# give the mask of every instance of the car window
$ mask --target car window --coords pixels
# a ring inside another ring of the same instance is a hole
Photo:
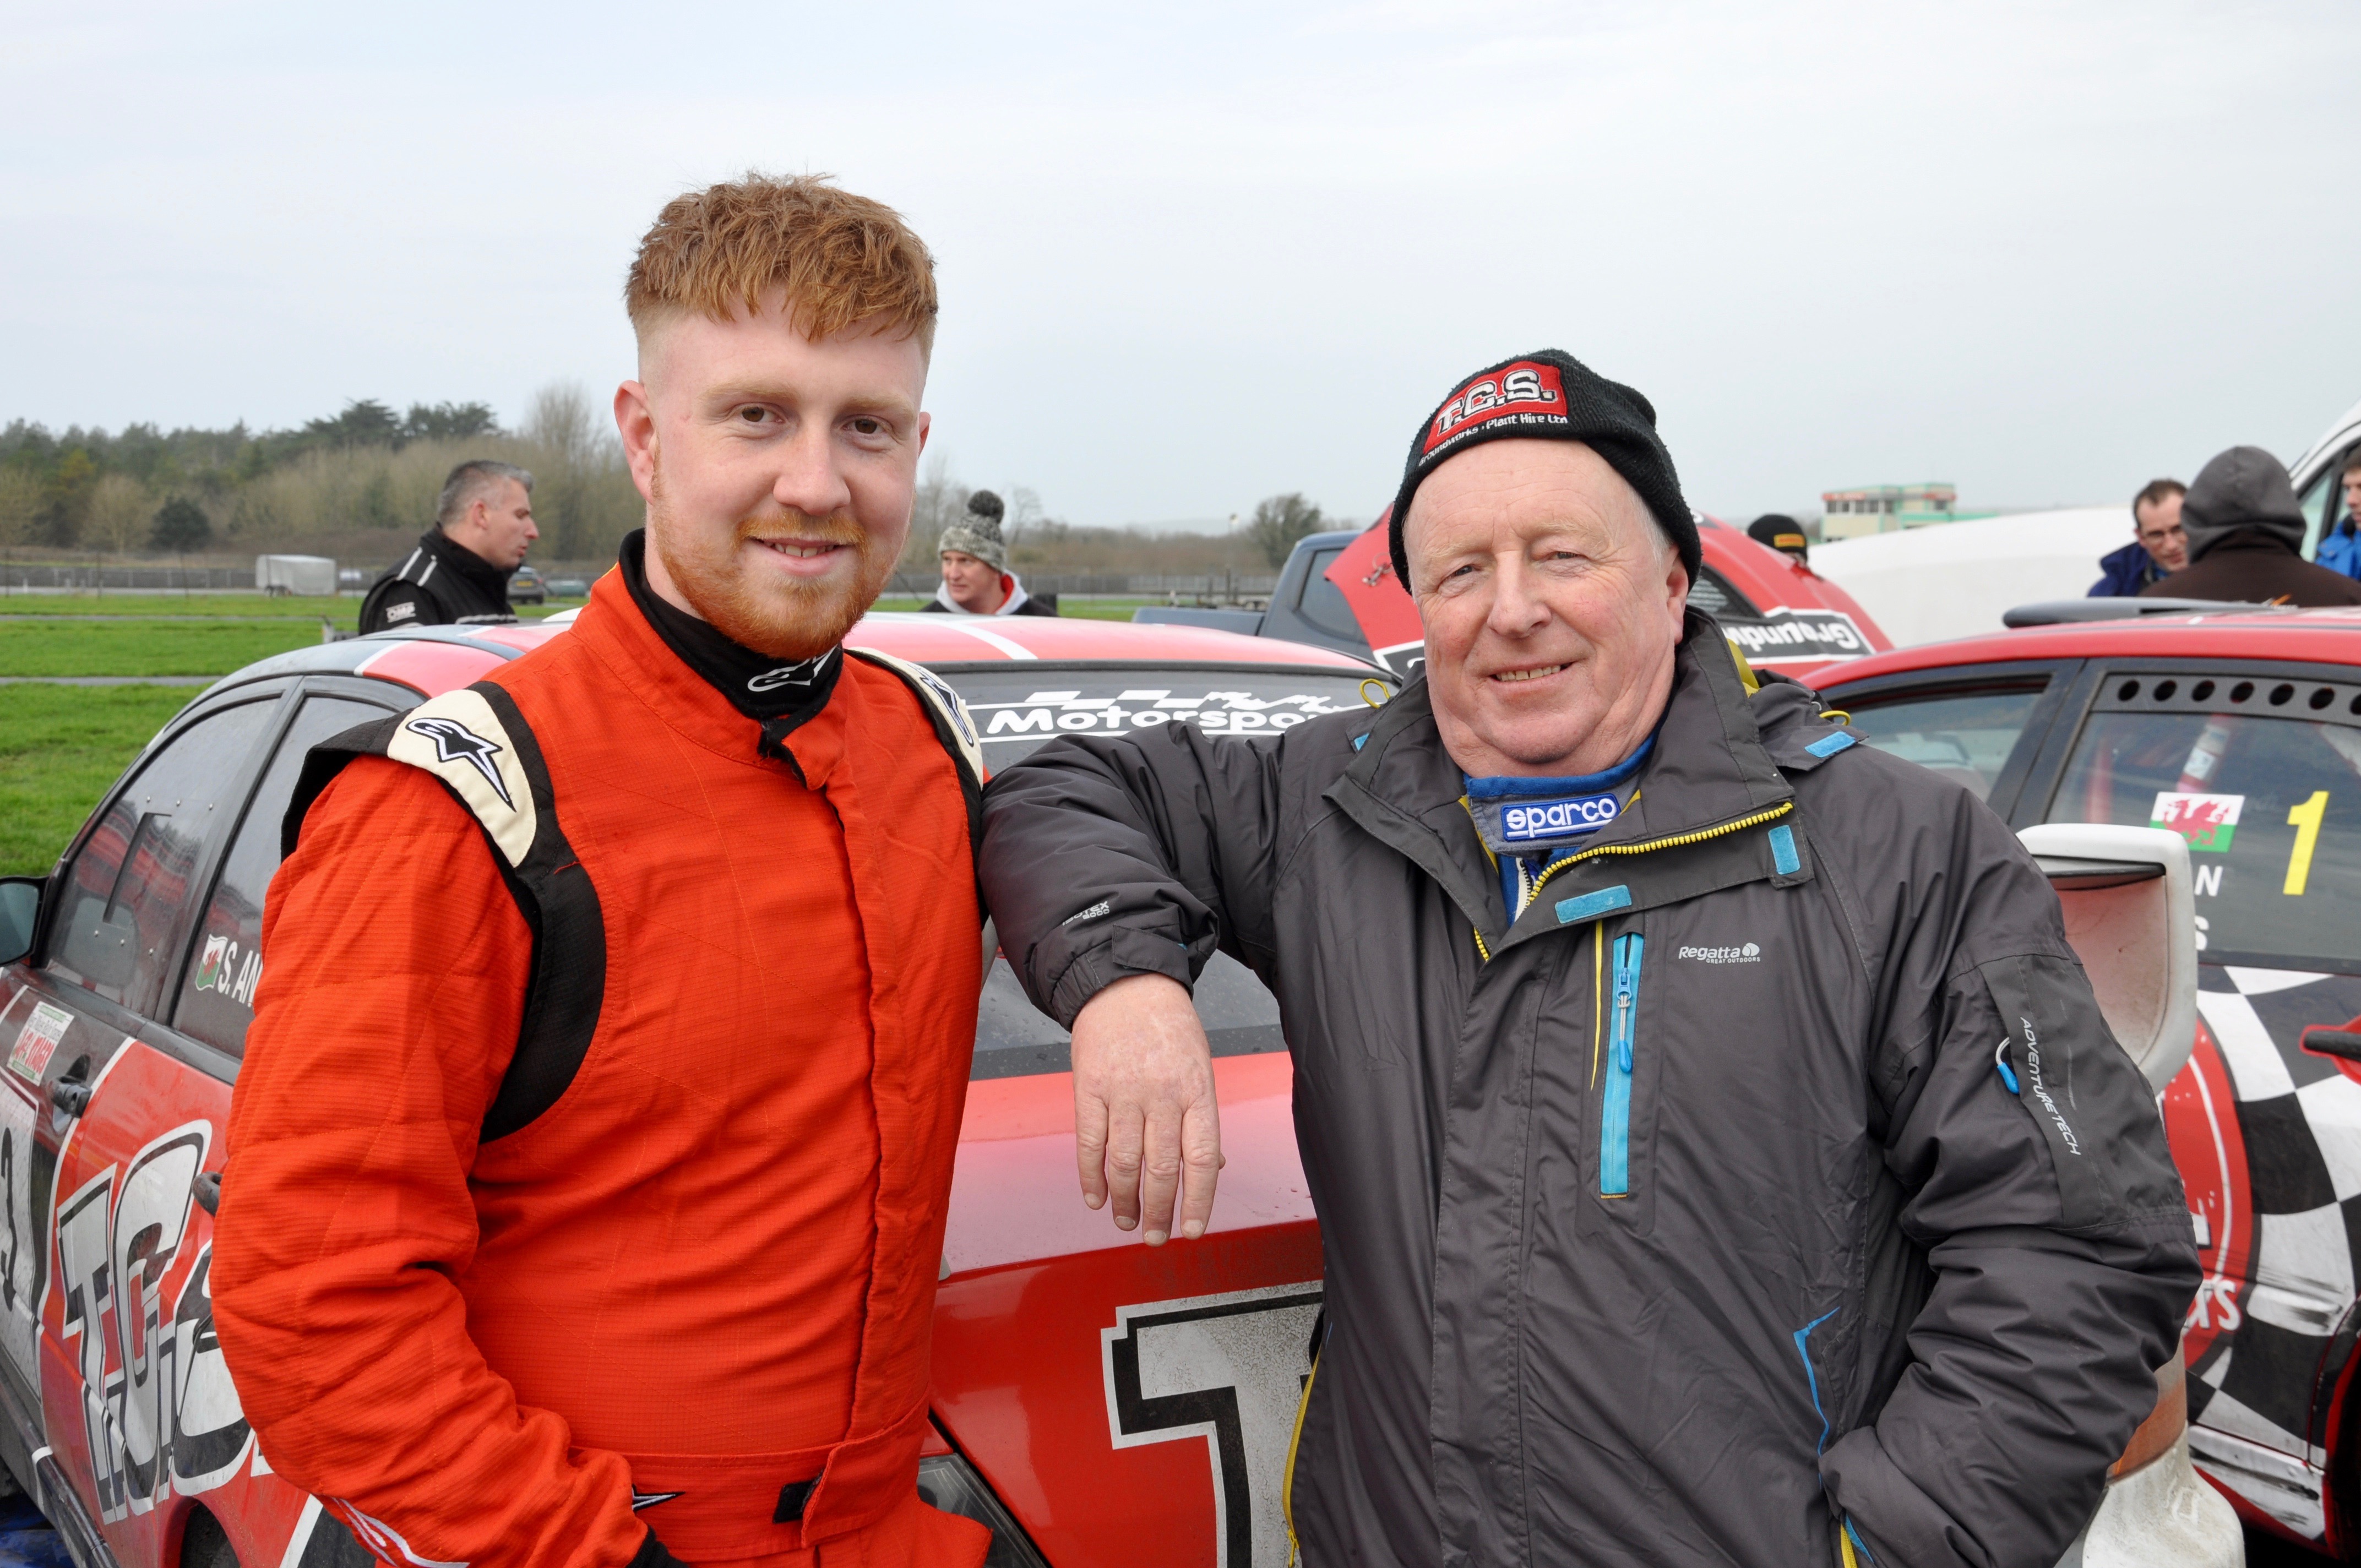
[[[208,843],[217,837],[236,800],[230,795],[266,732],[277,699],[273,696],[217,710],[182,730],[143,763],[78,852],[66,878],[64,903],[50,963],[61,974],[132,1010],[145,1012],[151,1006],[171,957],[170,934]]]
[[[2301,553],[2306,559],[2314,559],[2319,543],[2345,514],[2343,499],[2342,476],[2346,464],[2359,446],[2337,455],[2319,471],[2299,498],[2299,507],[2305,520],[2306,531]]]
[[[2046,688],[2040,683],[2015,686],[1898,695],[1889,698],[1865,698],[1849,706],[1852,725],[1874,748],[1928,768],[1969,788],[1980,800],[1987,798]]]
[[[1701,566],[1690,588],[1688,604],[1719,620],[1732,619],[1760,619],[1760,612],[1744,596],[1711,567]]]
[[[988,768],[1005,768],[1058,734],[1137,732],[1172,722],[1192,724],[1215,736],[1248,736],[1275,734],[1320,714],[1364,708],[1363,677],[1349,671],[1279,672],[1213,667],[1074,666],[1027,662],[978,668],[949,667],[940,672],[967,702],[979,730]]]
[[[972,1078],[977,1080],[1067,1071],[1071,1069],[1071,1035],[1032,1006],[1005,958],[995,959],[981,998]],[[1210,959],[1192,991],[1192,999],[1214,1057],[1284,1050],[1277,1001],[1248,968],[1218,951]]]
[[[280,862],[280,828],[305,755],[313,746],[345,730],[388,716],[388,708],[355,700],[315,695],[307,697],[282,738],[224,861],[196,938],[192,960],[182,981],[173,1022],[183,1033],[235,1055],[240,1053],[262,967],[259,947],[264,901],[270,880]]]
[[[2291,713],[2197,711],[2097,711],[2086,724],[2049,806],[2048,820],[2159,827],[2178,831],[2191,843],[2199,945],[2208,960],[2335,970],[2351,969],[2361,951],[2361,690],[2300,682],[2223,682],[2225,696],[2245,689],[2258,707],[2281,692]],[[2180,680],[2122,681],[2110,694],[2187,685]]]
[[[1344,550],[1340,547],[1319,551],[1311,557],[1309,572],[1295,606],[1297,612],[1313,627],[1331,635],[1348,640],[1361,640],[1364,635],[1343,594],[1325,574]]]

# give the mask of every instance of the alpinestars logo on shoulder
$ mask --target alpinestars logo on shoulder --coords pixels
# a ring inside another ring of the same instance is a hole
[[[489,784],[504,805],[513,809],[514,803],[493,759],[503,748],[468,729],[455,719],[436,715],[410,719],[404,728],[434,742],[438,763],[464,762],[474,768]]]

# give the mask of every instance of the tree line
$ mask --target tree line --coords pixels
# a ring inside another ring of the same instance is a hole
[[[444,477],[458,461],[483,456],[516,463],[536,474],[535,508],[546,555],[575,560],[606,556],[641,517],[641,503],[602,413],[579,386],[558,383],[539,391],[518,428],[503,428],[487,402],[416,403],[401,413],[379,400],[354,400],[335,414],[281,430],[182,428],[168,432],[138,422],[115,433],[71,426],[60,433],[21,418],[0,430],[0,544],[108,553],[354,545],[368,535],[420,532],[431,525]]]
[[[605,412],[578,384],[544,387],[514,429],[501,424],[487,402],[415,403],[401,413],[379,400],[353,400],[335,414],[283,430],[175,428],[136,422],[115,432],[71,426],[60,433],[20,419],[0,429],[0,546],[115,554],[291,549],[367,558],[430,526],[443,478],[458,461],[489,456],[533,471],[539,559],[586,562],[610,559],[623,534],[642,522],[642,507]],[[1334,522],[1298,492],[1268,498],[1228,534],[1076,525],[1049,515],[1035,491],[1019,484],[1000,487],[1012,567],[1029,573],[1253,573],[1282,563],[1297,538]],[[923,472],[899,578],[908,587],[933,579],[937,538],[963,510],[971,488],[939,457]]]

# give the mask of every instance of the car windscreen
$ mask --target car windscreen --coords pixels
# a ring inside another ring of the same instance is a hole
[[[1362,692],[1366,677],[1353,672],[1206,665],[1076,664],[1029,662],[984,667],[938,666],[967,703],[983,739],[987,767],[1002,770],[1058,735],[1140,733],[1170,723],[1193,723],[1209,735],[1239,738],[1278,734],[1322,713],[1369,710]],[[993,963],[981,1002],[972,1077],[984,1080],[1071,1070],[1070,1034],[1031,1005],[1005,957]],[[1249,970],[1226,955],[1215,953],[1197,981],[1192,996],[1215,1057],[1283,1050],[1277,1001]],[[1385,690],[1372,685],[1367,695],[1381,698]]]
[[[983,666],[945,666],[938,669],[968,704],[981,736],[987,768],[1002,769],[1059,735],[1136,733],[1173,723],[1193,724],[1209,735],[1239,738],[1276,734],[1321,714],[1365,710],[1362,676],[1352,672],[1261,666],[1160,664],[1082,664],[1028,661]]]
[[[2320,718],[2231,711],[2107,711],[2109,698],[2162,689],[2168,699],[2195,684],[2184,676],[2177,681],[2125,680],[2114,685],[2087,723],[2048,808],[2048,819],[2158,827],[2180,832],[2191,844],[2200,955],[2209,962],[2361,972],[2361,722],[2344,711],[2352,694],[2320,685],[2331,697]],[[2304,713],[2313,683],[2202,681],[2208,694],[2246,691],[2258,707],[2281,691],[2285,707]]]

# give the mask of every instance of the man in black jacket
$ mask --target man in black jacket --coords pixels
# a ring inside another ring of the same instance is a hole
[[[2237,446],[2220,454],[2202,468],[2184,499],[2180,515],[2187,535],[2188,566],[2140,590],[2139,596],[2316,607],[2361,604],[2361,582],[2301,559],[2306,523],[2285,466],[2259,446]]]
[[[1325,1321],[1288,1487],[1290,1529],[1311,1564],[1890,1564],[1933,1568],[2050,1564],[2092,1513],[2109,1466],[2151,1407],[2199,1276],[2184,1196],[2148,1087],[2106,1028],[2047,881],[2006,826],[1960,785],[1872,749],[1799,684],[1752,672],[1711,620],[1686,608],[1700,543],[1646,400],[1551,350],[1477,373],[1420,425],[1393,507],[1392,557],[1425,623],[1425,673],[1376,712],[1314,718],[1263,742],[1174,723],[1124,738],[1060,739],[1005,770],[988,789],[981,868],[1003,947],[1037,1003],[1070,1027],[1084,1197],[1148,1237],[1202,1234],[1222,1155],[1210,1060],[1186,988],[1216,946],[1250,965],[1276,992],[1295,1070],[1293,1114],[1323,1245]]]
[[[470,460],[452,469],[439,499],[436,527],[421,537],[418,546],[400,564],[377,578],[366,594],[358,620],[359,632],[511,615],[507,584],[539,535],[531,509],[532,474],[520,466],[489,460]]]

